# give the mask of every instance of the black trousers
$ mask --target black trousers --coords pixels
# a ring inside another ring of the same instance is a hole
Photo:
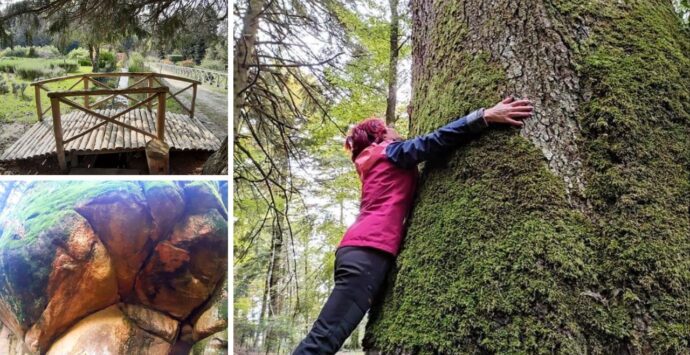
[[[321,311],[310,332],[294,351],[292,355],[315,354],[335,354],[361,321],[382,289],[388,271],[393,263],[394,258],[391,254],[371,248],[363,247],[341,247],[336,253],[334,279],[335,277],[335,286],[327,301]]]

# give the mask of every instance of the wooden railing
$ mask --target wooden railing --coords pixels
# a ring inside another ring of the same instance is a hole
[[[228,86],[228,76],[227,72],[223,72],[200,68],[190,67],[186,67],[158,62],[147,62],[146,64],[150,69],[159,71],[163,70],[182,76],[199,81],[204,84],[215,87],[222,88],[227,90]]]
[[[58,161],[61,169],[66,171],[65,145],[109,123],[120,126],[138,133],[164,142],[166,111],[166,100],[174,99],[193,118],[197,86],[199,82],[185,78],[169,75],[154,73],[91,73],[89,74],[75,75],[34,82],[38,119],[42,121],[47,112],[51,110]],[[61,103],[98,118],[100,122],[68,137],[64,137],[62,126],[62,118]],[[156,106],[156,132],[153,133],[117,120],[120,117],[135,109],[145,107],[150,113]],[[119,97],[125,98],[128,104],[126,108],[110,116],[95,110],[108,102]],[[100,77],[123,77],[134,77],[136,82],[124,88],[114,88],[94,79]],[[45,84],[60,81],[78,79],[67,91],[50,91]],[[182,81],[190,84],[173,94],[160,80],[162,78]],[[192,88],[192,99],[188,108],[176,97],[181,93]],[[45,90],[50,100],[50,107],[43,111],[41,99],[41,90]],[[83,90],[72,91],[79,83],[83,83]],[[83,104],[76,103],[75,97],[83,97]],[[90,101],[96,97],[95,103]],[[143,96],[140,100],[136,95]],[[90,88],[91,83],[95,86]]]
[[[117,94],[113,94],[94,103],[90,103],[90,97],[97,96],[90,89],[91,85],[95,85],[91,88],[99,87],[108,90],[124,90],[109,86],[95,79],[98,78],[118,78],[124,76],[139,79],[124,89],[139,88],[149,88],[156,87],[156,83],[159,87],[168,87],[160,80],[164,79],[173,80],[189,84],[176,92],[168,92],[166,100],[172,99],[177,102],[182,109],[188,113],[190,117],[194,117],[197,92],[197,87],[201,82],[180,76],[149,72],[137,73],[122,72],[114,73],[92,73],[73,75],[60,77],[34,82],[30,85],[34,86],[36,105],[38,120],[42,121],[47,112],[50,111],[50,107],[43,110],[41,95],[41,90],[50,93],[51,91],[46,84],[69,80],[79,79],[66,90],[59,92],[69,92],[82,82],[83,86],[84,107],[97,107],[119,96],[136,101],[128,92],[122,92]],[[189,105],[185,105],[178,97],[181,93],[191,89],[192,95]],[[150,111],[157,103],[151,103],[146,106]]]

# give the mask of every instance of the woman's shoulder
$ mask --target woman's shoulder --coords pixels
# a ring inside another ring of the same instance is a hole
[[[362,172],[366,171],[370,168],[377,162],[381,160],[386,158],[386,147],[393,141],[387,140],[379,143],[374,143],[365,149],[359,154],[355,160],[355,164],[358,171]]]

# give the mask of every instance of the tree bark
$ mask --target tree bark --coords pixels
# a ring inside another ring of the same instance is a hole
[[[389,39],[390,43],[389,58],[388,87],[388,92],[386,112],[386,125],[392,125],[396,122],[395,111],[397,100],[397,79],[398,77],[397,68],[399,53],[399,25],[398,0],[389,0],[389,4],[391,12],[390,35]]]
[[[99,64],[100,50],[100,46],[91,44],[89,46],[89,52],[92,64],[92,72],[96,73],[97,72],[99,71]]]
[[[272,244],[269,268],[268,291],[268,305],[266,314],[269,319],[270,325],[267,330],[265,344],[266,350],[266,354],[273,353],[277,353],[276,346],[280,347],[281,337],[276,326],[280,321],[280,316],[285,315],[285,300],[288,296],[286,290],[287,262],[288,264],[286,243],[288,234],[288,230],[286,226],[287,211],[286,208],[288,203],[287,196],[281,196],[274,212],[275,221],[272,230]],[[278,146],[273,150],[275,153],[274,158],[281,172],[286,172],[289,170],[286,152]],[[280,174],[275,177],[279,185],[284,186],[288,183],[285,175]]]
[[[283,283],[285,275],[285,265],[286,261],[285,256],[284,240],[283,236],[285,231],[283,225],[282,216],[276,216],[277,220],[272,233],[273,244],[272,248],[268,284],[269,285],[267,314],[270,324],[266,331],[265,354],[276,353],[275,346],[280,346],[280,337],[276,328],[278,317],[283,314],[283,299],[285,296],[282,291]]]
[[[250,0],[248,7],[242,19],[243,23],[240,37],[235,45],[235,53],[233,61],[233,87],[234,91],[233,112],[233,138],[236,138],[240,127],[240,110],[244,107],[245,99],[243,93],[249,83],[249,70],[252,63],[255,63],[255,43],[259,25],[259,16],[264,5],[264,0]]]
[[[493,127],[444,157],[425,165],[407,235],[383,301],[373,310],[365,338],[365,348],[390,353],[542,353],[591,354],[685,353],[690,349],[690,242],[690,39],[668,0],[617,2],[602,0],[579,2],[559,0],[497,2],[488,0],[438,1],[412,0],[413,31],[413,133],[422,134],[474,109],[495,104],[507,94],[534,100],[536,112],[521,131],[508,127]]]
[[[202,171],[202,174],[207,175],[228,175],[228,138],[226,137],[223,141],[219,150],[213,153],[207,160],[204,164]]]

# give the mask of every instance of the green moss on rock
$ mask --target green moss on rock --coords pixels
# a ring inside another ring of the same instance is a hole
[[[74,181],[70,182],[54,181],[39,183],[11,209],[7,218],[9,226],[4,229],[3,234],[0,238],[0,249],[17,248],[34,242],[41,233],[62,222],[69,214],[74,213],[74,207],[80,203],[109,192],[139,190],[139,186],[135,182],[117,181],[102,182],[98,181]]]

